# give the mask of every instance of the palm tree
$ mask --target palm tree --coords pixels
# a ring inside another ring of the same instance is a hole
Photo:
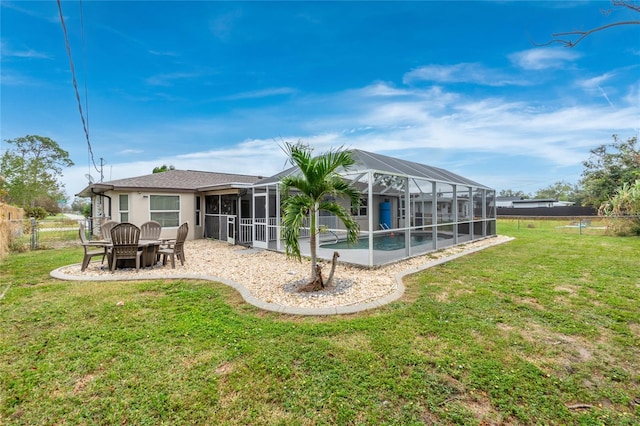
[[[309,218],[310,237],[311,283],[318,278],[316,241],[319,230],[317,223],[318,212],[322,210],[332,213],[344,223],[347,233],[347,240],[356,243],[359,232],[359,225],[352,217],[349,210],[334,200],[341,197],[349,199],[353,207],[357,209],[360,202],[361,192],[353,188],[337,172],[346,171],[354,162],[350,151],[339,149],[330,151],[316,157],[311,156],[312,148],[300,142],[293,144],[285,141],[283,148],[289,158],[290,163],[299,168],[300,173],[287,176],[281,179],[280,183],[282,192],[283,223],[286,255],[295,257],[300,260],[301,256],[299,243],[300,229],[304,224],[305,219]]]
[[[637,179],[634,184],[624,183],[623,186],[618,188],[614,196],[600,206],[599,213],[614,218],[614,220],[611,226],[615,233],[622,235],[632,234],[640,235],[640,179]],[[629,220],[623,220],[626,216]],[[615,218],[619,218],[616,222]]]

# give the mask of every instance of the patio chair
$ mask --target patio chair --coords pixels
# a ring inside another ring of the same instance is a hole
[[[163,256],[163,265],[166,265],[167,257],[171,257],[171,263],[172,269],[175,269],[175,257],[177,256],[180,260],[182,265],[184,265],[185,258],[184,253],[184,243],[186,239],[188,232],[188,224],[189,223],[185,222],[178,228],[175,242],[171,242],[168,247],[162,247],[158,250],[158,254]]]
[[[120,222],[110,220],[103,223],[100,228],[101,234],[101,238],[106,241],[111,241],[111,230],[114,226],[118,224]]]
[[[154,220],[143,223],[140,227],[141,234],[139,239],[146,240],[158,240],[162,231],[162,227],[160,223]]]
[[[85,271],[92,258],[100,256],[102,257],[102,263],[104,263],[104,260],[107,255],[107,246],[102,243],[89,241],[86,236],[86,228],[84,223],[80,221],[79,228],[79,234],[80,240],[84,250],[84,255],[81,268],[81,271]]]
[[[142,253],[143,253],[138,244],[140,236],[140,229],[133,224],[126,222],[115,225],[111,230],[111,240],[112,246],[111,251],[110,262],[111,272],[115,271],[118,260],[131,259],[135,259],[136,271],[138,273],[140,266]]]

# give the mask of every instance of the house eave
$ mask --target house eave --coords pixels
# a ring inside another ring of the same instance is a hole
[[[81,197],[85,197],[89,198],[106,192],[114,189],[114,185],[108,185],[97,183],[99,184],[92,184],[86,187],[74,196]]]
[[[235,189],[241,190],[242,189],[251,189],[254,185],[250,183],[236,182],[231,182],[227,183],[205,186],[196,188],[196,192],[205,192],[222,190]]]
[[[151,186],[147,187],[131,186],[119,186],[104,184],[91,184],[75,195],[79,197],[91,197],[97,195],[103,194],[110,191],[125,192],[152,192],[173,193],[177,192],[186,193],[206,192],[233,189],[237,190],[250,189],[253,185],[249,183],[237,182],[231,182],[225,183],[192,188],[178,187],[161,187]]]
[[[95,195],[103,194],[110,191],[123,192],[150,192],[173,193],[179,192],[184,193],[194,193],[200,190],[197,188],[171,187],[153,187],[125,186],[101,185],[95,184],[97,185],[91,185],[79,192],[76,196],[85,197],[91,197]]]

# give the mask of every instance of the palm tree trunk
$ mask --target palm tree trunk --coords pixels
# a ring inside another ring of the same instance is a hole
[[[317,236],[316,216],[317,212],[318,204],[314,203],[313,209],[309,212],[310,220],[310,247],[311,269],[311,282],[316,278],[317,250],[316,246]]]
[[[338,256],[339,258],[339,253],[338,251],[334,251],[333,255],[331,268],[329,276],[325,284],[326,287],[329,287],[333,285],[333,278],[336,267],[337,261]]]

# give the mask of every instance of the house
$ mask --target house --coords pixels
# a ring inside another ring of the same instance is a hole
[[[515,200],[511,203],[513,208],[552,208],[557,201],[556,199],[548,198],[544,199],[529,199]]]
[[[496,200],[498,217],[503,216],[519,216],[524,217],[529,216],[533,217],[542,216],[548,217],[587,216],[593,216],[597,215],[597,210],[592,206],[576,206],[575,202],[565,201],[560,201],[551,198],[541,199],[522,199],[519,197],[497,197]]]
[[[553,203],[553,207],[567,207],[574,206],[576,202],[558,200]]]
[[[495,190],[440,168],[360,150],[351,150],[355,164],[340,175],[363,194],[358,210],[347,204],[360,227],[361,242],[356,246],[345,245],[346,231],[335,216],[323,212],[318,219],[322,230],[319,240],[318,257],[330,259],[334,251],[339,251],[341,261],[370,266],[385,264],[445,247],[496,235],[496,209]],[[268,178],[253,176],[179,170],[89,185],[77,196],[92,197],[93,217],[138,223],[151,219],[161,222],[165,232],[170,233],[183,221],[190,222],[189,239],[210,238],[283,252],[285,247],[281,231],[281,200],[279,184],[282,177],[300,172],[295,166]],[[308,236],[308,229],[302,228],[301,238]],[[335,200],[345,204],[349,200]]]
[[[496,199],[496,204],[497,208],[512,208],[514,207],[513,203],[514,201],[518,201],[523,199],[523,197],[519,196],[497,196]]]
[[[228,233],[227,217],[242,218],[251,217],[250,205],[252,185],[263,178],[258,176],[186,170],[170,170],[165,172],[90,184],[76,195],[91,198],[91,213],[93,234],[99,234],[100,224],[107,220],[140,224],[149,220],[157,220],[163,227],[162,238],[171,236],[182,222],[189,222],[189,240],[199,238],[217,238],[234,243],[235,233]]]
[[[575,205],[575,202],[565,201],[560,201],[556,199],[549,198],[541,199],[525,199],[522,197],[506,197],[498,196],[496,199],[496,206],[499,208],[542,208],[563,207],[567,207]]]

